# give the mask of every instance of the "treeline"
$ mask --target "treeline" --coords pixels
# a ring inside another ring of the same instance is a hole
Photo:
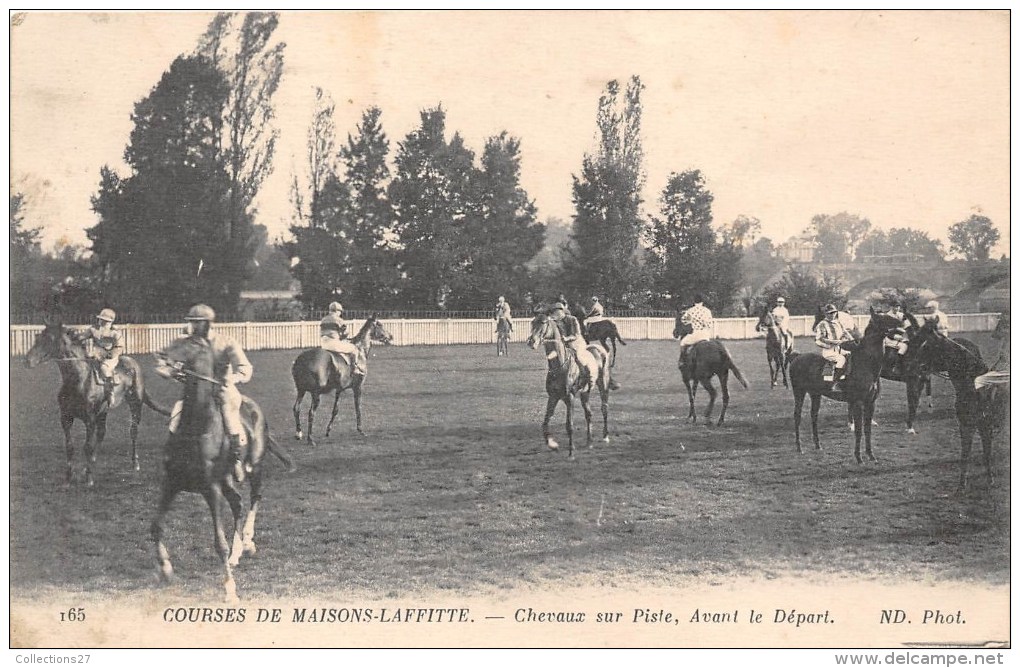
[[[335,106],[328,91],[316,90],[301,172],[292,176],[290,238],[271,242],[257,221],[256,199],[273,166],[278,132],[273,123],[275,96],[283,71],[285,45],[274,37],[279,18],[275,12],[218,13],[192,53],[180,55],[130,114],[135,125],[124,153],[127,174],[103,166],[93,206],[99,222],[87,231],[90,246],[46,255],[39,250],[39,229],[25,222],[26,202],[20,192],[11,195],[12,312],[57,308],[77,312],[109,305],[122,312],[174,313],[201,299],[226,315],[236,309],[241,290],[258,278],[260,264],[276,252],[300,287],[299,299],[309,309],[319,309],[338,298],[349,308],[380,309],[469,310],[489,308],[502,293],[517,307],[545,302],[563,293],[576,303],[597,295],[611,308],[676,308],[689,304],[695,293],[704,293],[717,313],[747,313],[762,293],[804,294],[804,302],[839,299],[838,286],[789,270],[779,283],[765,284],[785,267],[773,241],[761,236],[761,221],[747,214],[719,227],[712,218],[713,196],[700,169],[676,170],[666,178],[656,203],[643,202],[646,180],[641,130],[643,85],[639,78],[607,82],[595,109],[593,150],[583,155],[572,185],[574,211],[568,234],[538,221],[535,203],[520,183],[522,139],[504,131],[488,138],[478,152],[450,127],[442,104],[420,111],[419,125],[393,144],[385,132],[383,109],[366,108],[358,124],[341,139],[334,120]],[[841,262],[899,255],[943,259],[942,243],[912,229],[872,231],[867,219],[845,213],[816,216],[810,223],[818,261]],[[999,235],[987,218],[974,216],[950,228],[951,252],[971,260],[986,260]]]

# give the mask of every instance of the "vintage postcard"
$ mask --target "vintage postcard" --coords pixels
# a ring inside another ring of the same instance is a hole
[[[277,11],[11,12],[10,17],[10,647],[29,657],[110,648],[813,648],[869,650],[879,663],[916,663],[946,652],[993,664],[1011,646],[1011,475],[1008,395],[1010,207],[1010,13],[1006,11]]]

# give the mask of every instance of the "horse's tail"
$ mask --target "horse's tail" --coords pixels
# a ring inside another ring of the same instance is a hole
[[[146,391],[142,391],[142,400],[146,406],[158,413],[167,417],[171,417],[171,410],[156,403]]]
[[[288,473],[296,471],[296,466],[286,449],[278,443],[275,440],[269,432],[267,427],[265,434],[266,438],[266,444],[268,448],[285,466]]]
[[[733,360],[728,350],[725,346],[722,346],[728,366],[736,378],[746,390],[749,386],[747,382]]]

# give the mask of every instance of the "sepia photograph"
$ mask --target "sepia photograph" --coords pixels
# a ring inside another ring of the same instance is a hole
[[[1011,647],[1010,284],[1011,13],[1007,10],[423,10],[285,11],[9,11],[9,650],[17,663],[89,663],[89,649],[659,649],[711,652],[781,649],[807,664],[1002,664]]]

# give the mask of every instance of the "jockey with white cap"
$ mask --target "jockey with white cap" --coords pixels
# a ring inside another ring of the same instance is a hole
[[[353,375],[366,375],[366,365],[363,351],[348,339],[347,325],[343,319],[343,306],[338,302],[333,302],[329,305],[327,314],[320,322],[320,348],[345,355],[351,363]]]
[[[939,302],[935,300],[931,300],[925,305],[928,312],[923,316],[926,321],[934,322],[938,333],[948,337],[949,332],[948,321],[946,314],[940,311]]]
[[[785,297],[779,296],[776,300],[776,305],[771,311],[772,317],[776,325],[782,333],[784,338],[784,348],[788,351],[793,349],[794,336],[790,327],[790,314],[785,305]]]
[[[853,336],[838,319],[839,312],[835,305],[829,303],[825,308],[825,319],[818,323],[816,330],[816,344],[821,350],[821,357],[833,363],[835,370],[833,381],[839,381],[846,363],[846,355],[841,346],[844,341],[853,341]],[[833,390],[839,391],[834,382]]]
[[[96,324],[73,336],[75,340],[86,345],[86,353],[89,358],[96,361],[104,383],[104,401],[110,406],[116,384],[115,370],[117,366],[121,355],[124,351],[124,343],[123,332],[113,326],[116,316],[115,312],[109,308],[103,308],[95,318]]]
[[[587,313],[585,317],[585,324],[586,326],[605,320],[604,313],[604,307],[597,296],[592,296],[592,305]]]

